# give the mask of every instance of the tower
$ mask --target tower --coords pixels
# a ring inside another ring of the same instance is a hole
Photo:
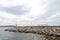
[[[17,23],[16,26],[17,28]]]

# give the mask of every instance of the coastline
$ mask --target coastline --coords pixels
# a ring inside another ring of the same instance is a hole
[[[15,28],[5,29],[5,31],[14,32],[27,33],[32,33],[36,35],[36,34],[40,36],[39,37],[40,39],[41,35],[45,35],[41,38],[43,38],[43,40],[60,40],[60,26],[18,26]]]
[[[60,37],[60,26],[25,26],[21,27],[23,26],[19,26],[15,28],[5,29],[5,31],[17,32],[24,33],[30,33],[39,34],[51,36]]]

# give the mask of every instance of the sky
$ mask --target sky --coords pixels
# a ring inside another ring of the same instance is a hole
[[[0,25],[16,25],[14,24],[23,25],[60,25],[60,0],[0,0]]]

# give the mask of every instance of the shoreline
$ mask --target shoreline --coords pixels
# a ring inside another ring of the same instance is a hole
[[[49,36],[60,37],[60,26],[25,26],[21,27],[23,26],[19,26],[15,28],[5,29],[5,31],[16,32],[25,33],[29,33],[40,34]]]

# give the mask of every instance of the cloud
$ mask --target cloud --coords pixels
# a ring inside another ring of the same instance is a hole
[[[14,22],[20,25],[31,25],[31,22],[33,26],[34,25],[47,24],[52,24],[52,25],[56,24],[60,24],[60,20],[59,22],[60,18],[60,11],[59,13],[60,9],[60,0],[7,0],[3,1],[5,0],[0,0],[0,7],[1,5],[0,9],[1,13],[0,11],[0,17],[2,17],[6,19],[3,19],[8,21],[9,19],[9,22],[13,22],[14,24]],[[4,14],[4,15],[3,16],[3,14]],[[5,21],[4,20],[4,22],[5,22]],[[8,23],[8,22],[7,21],[7,23]]]
[[[16,6],[10,7],[0,7],[0,11],[7,12],[12,14],[19,15],[29,12],[30,8],[25,7],[22,5],[18,6]]]
[[[60,9],[60,0],[48,0],[48,4],[46,10],[43,15],[38,16],[34,21],[33,24],[36,23],[36,25],[45,24],[58,25],[60,25],[60,20],[59,22],[60,18],[60,11],[59,13]]]
[[[14,22],[13,23],[13,18],[16,18],[18,16],[10,14],[2,11],[0,11],[0,24],[13,24]]]
[[[7,7],[11,6],[15,6],[25,4],[24,0],[0,0],[0,5],[5,7],[9,6]]]

